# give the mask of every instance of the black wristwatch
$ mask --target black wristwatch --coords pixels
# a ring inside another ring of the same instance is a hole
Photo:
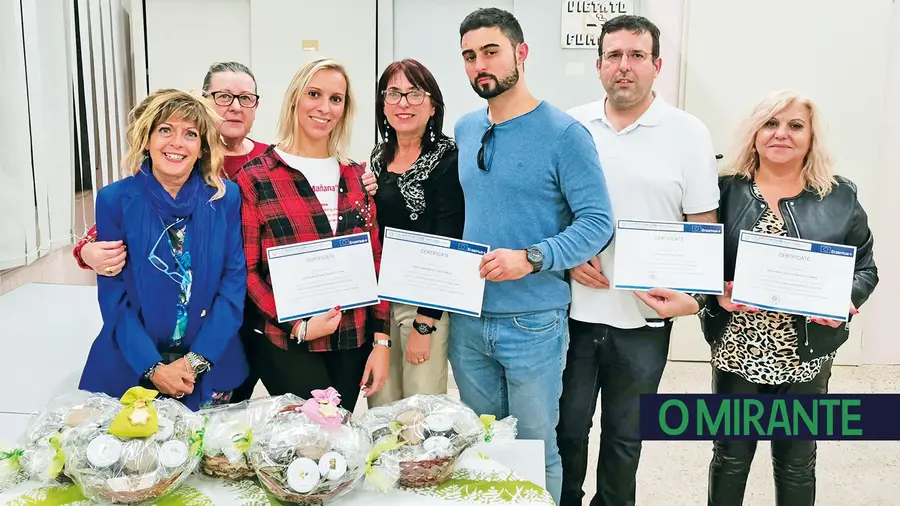
[[[697,301],[698,305],[698,311],[694,314],[698,314],[702,313],[706,306],[706,294],[690,293],[689,295]]]
[[[540,249],[534,246],[526,249],[526,258],[528,262],[532,265],[532,273],[536,273],[540,272],[543,267],[544,256]]]
[[[427,335],[432,333],[437,330],[436,326],[430,326],[425,323],[417,321],[413,321],[413,328],[421,335]]]

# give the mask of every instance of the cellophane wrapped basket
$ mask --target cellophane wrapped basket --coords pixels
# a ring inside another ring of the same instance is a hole
[[[116,409],[102,411],[69,430],[63,441],[63,449],[66,457],[65,471],[76,483],[84,496],[91,501],[130,504],[159,498],[182,483],[199,465],[203,432],[203,419],[176,400],[167,398],[155,399],[157,392],[136,386],[124,395]]]
[[[279,396],[253,399],[234,404],[219,406],[200,411],[205,421],[204,426],[203,451],[200,467],[203,473],[209,476],[231,480],[239,480],[253,478],[256,474],[246,456],[255,434],[272,414],[273,410],[282,408],[291,403],[295,404],[301,401],[300,397],[288,396]]]
[[[429,395],[419,394],[388,405],[372,408],[361,415],[359,423],[372,437],[374,448],[369,460],[372,468],[367,477],[367,487],[384,490],[396,485],[412,488],[423,488],[441,484],[449,477],[454,465],[465,450],[483,441],[486,433],[484,425],[476,413],[459,401],[445,395]]]
[[[73,428],[80,426],[88,420],[115,413],[120,406],[117,400],[103,394],[96,394],[80,390],[76,390],[55,397],[40,411],[33,415],[21,440],[20,447],[12,451],[17,452],[18,465],[30,480],[45,483],[70,481],[63,471],[65,458],[62,448],[63,442]]]
[[[248,453],[249,459],[261,483],[269,493],[279,501],[300,504],[324,504],[336,499],[350,490],[364,475],[367,457],[371,447],[371,440],[362,429],[350,423],[349,412],[337,407],[337,402],[322,402],[318,399],[290,403],[295,397],[291,396],[286,400],[278,400],[279,409],[275,410],[255,433]],[[325,406],[323,414],[319,412],[317,406]]]

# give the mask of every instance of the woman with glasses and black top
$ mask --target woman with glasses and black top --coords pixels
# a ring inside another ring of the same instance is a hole
[[[416,60],[406,59],[390,64],[380,77],[376,93],[376,118],[382,141],[374,149],[371,156],[372,172],[364,180],[369,191],[374,193],[382,238],[386,227],[461,239],[464,222],[464,200],[458,177],[457,162],[458,152],[454,141],[442,133],[444,106],[442,94],[431,72]],[[391,338],[396,344],[391,350],[389,377],[382,390],[368,398],[370,407],[387,404],[415,394],[443,394],[447,392],[449,315],[440,310],[391,303]]]
[[[160,90],[150,95],[130,113],[127,133],[128,150],[121,165],[128,176],[99,190],[96,201],[97,234],[100,241],[121,241],[130,251],[130,261],[115,275],[98,277],[98,294],[103,326],[90,351],[78,388],[119,397],[138,384],[180,400],[192,410],[228,402],[232,390],[244,383],[249,369],[238,335],[247,291],[247,273],[241,233],[240,192],[235,184],[222,178],[223,147],[213,109],[207,101],[177,90]]]

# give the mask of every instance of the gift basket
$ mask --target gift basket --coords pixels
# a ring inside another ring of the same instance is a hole
[[[259,430],[265,422],[274,412],[292,405],[302,404],[303,400],[290,394],[254,399],[234,404],[219,406],[203,410],[199,413],[204,417],[203,455],[200,466],[201,471],[208,476],[233,480],[253,478],[256,474],[249,461],[247,454],[255,432]]]
[[[346,493],[363,476],[371,441],[365,431],[349,422],[349,412],[338,407],[339,397],[333,388],[323,391],[313,391],[313,398],[303,402],[291,403],[279,402],[283,407],[274,411],[255,433],[248,454],[252,466],[265,489],[279,501],[303,504],[319,504],[328,502]]]
[[[119,405],[116,400],[106,395],[77,390],[54,398],[42,410],[32,417],[24,435],[22,447],[18,449],[17,462],[30,480],[46,483],[57,481],[68,481],[68,477],[63,473],[65,458],[62,448],[63,440],[71,430],[91,420],[114,414]]]
[[[197,468],[200,458],[203,430],[201,417],[176,400],[166,398],[156,399],[157,391],[134,387],[124,394],[117,409],[87,417],[83,422],[67,432],[62,445],[66,457],[65,471],[73,480],[87,499],[98,502],[133,503],[159,498],[179,485]]]
[[[483,440],[485,436],[485,427],[478,415],[464,404],[445,395],[427,395],[419,394],[391,404],[370,409],[361,416],[359,423],[372,437],[374,448],[368,463],[371,469],[367,474],[367,484],[383,491],[395,484],[403,487],[420,488],[438,485],[448,478],[456,461],[464,451]]]

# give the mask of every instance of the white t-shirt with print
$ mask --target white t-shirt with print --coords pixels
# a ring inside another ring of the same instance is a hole
[[[340,172],[339,162],[334,158],[307,158],[289,154],[276,148],[278,155],[292,168],[301,172],[308,181],[316,195],[332,227],[332,231],[336,232],[338,220],[338,203]]]
[[[711,136],[706,126],[697,117],[666,103],[658,93],[648,110],[633,124],[616,133],[605,115],[604,99],[571,109],[567,112],[587,127],[593,136],[607,181],[614,220],[684,221],[683,215],[704,213],[718,208],[719,196],[717,169]],[[594,289],[572,281],[571,318],[578,321],[604,324],[623,329],[639,328],[647,324],[647,319],[659,319],[659,315],[628,290]],[[599,257],[601,269],[612,285],[615,275],[615,239]]]

